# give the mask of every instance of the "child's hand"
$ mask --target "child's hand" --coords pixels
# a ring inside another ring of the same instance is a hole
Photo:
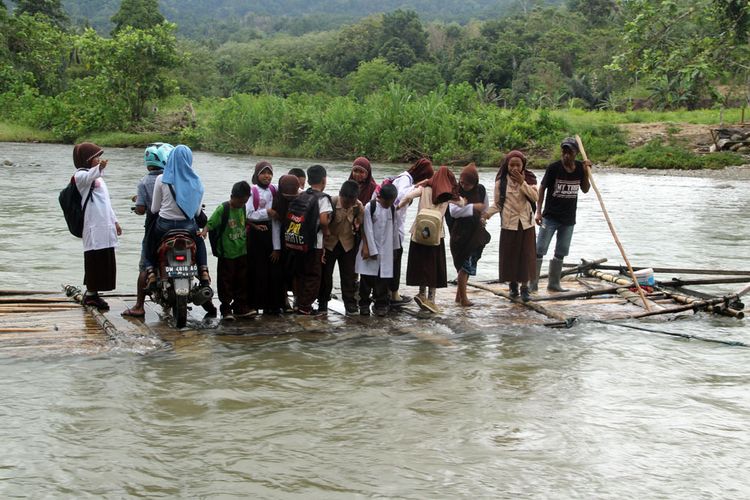
[[[362,249],[362,257],[365,261],[366,260],[370,259],[370,256],[368,248],[365,244]]]
[[[199,237],[204,238],[207,236],[208,232],[208,228],[206,227],[202,228],[204,229],[198,231],[197,234]]]
[[[278,217],[278,212],[271,208],[268,208],[267,211],[268,216],[274,219],[277,219]]]
[[[116,232],[117,236],[121,236],[122,234],[122,229],[118,222],[115,223]]]
[[[105,169],[108,163],[108,160],[106,159],[101,159],[99,162],[99,167],[100,171]]]
[[[250,225],[252,229],[263,232],[268,230],[268,227],[264,225],[256,225],[258,224],[251,223]]]
[[[270,256],[270,261],[273,263],[278,263],[280,259],[280,251],[278,250],[273,250]]]

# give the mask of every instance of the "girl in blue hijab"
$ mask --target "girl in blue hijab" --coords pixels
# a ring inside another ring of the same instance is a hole
[[[156,279],[153,269],[156,259],[155,255],[162,238],[168,231],[176,229],[186,230],[192,235],[196,245],[197,254],[196,258],[199,268],[199,277],[202,285],[206,286],[211,283],[208,271],[206,247],[204,239],[197,236],[199,230],[195,217],[200,214],[204,187],[200,178],[192,168],[192,151],[186,145],[179,145],[171,151],[164,169],[164,173],[156,178],[152,200],[151,211],[159,215],[154,228],[151,249],[146,264],[149,272],[147,286],[152,287]]]

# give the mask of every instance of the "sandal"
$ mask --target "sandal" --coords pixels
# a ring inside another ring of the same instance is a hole
[[[83,301],[83,305],[93,307],[101,311],[108,311],[110,308],[106,301],[104,301],[100,296],[97,295],[93,296],[89,296],[85,297]]]
[[[126,308],[125,310],[121,312],[121,316],[126,317],[142,318],[145,317],[145,310],[142,312],[135,312],[134,313],[133,308]]]

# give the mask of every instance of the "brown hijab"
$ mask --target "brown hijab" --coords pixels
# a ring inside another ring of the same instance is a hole
[[[433,176],[434,172],[433,166],[431,162],[428,158],[420,158],[407,172],[412,177],[414,185]]]
[[[82,168],[86,169],[90,168],[89,161],[103,154],[102,148],[95,144],[88,142],[84,142],[74,146],[73,155],[74,166],[77,168]]]
[[[509,172],[508,165],[512,158],[520,158],[523,164],[522,169],[527,184],[531,185],[535,185],[537,182],[535,174],[527,170],[527,159],[523,153],[517,150],[513,150],[506,154],[502,161],[495,180],[497,181],[507,177]]]
[[[282,221],[286,219],[286,216],[291,199],[297,196],[299,192],[299,182],[296,176],[287,174],[280,177],[278,183],[278,190],[274,197],[272,207],[277,213],[278,218]]]
[[[471,190],[465,191],[459,183],[459,195],[465,198],[468,203],[484,203],[484,196],[480,193],[479,182],[479,176],[478,171],[474,163],[470,163],[461,171],[460,180],[466,183],[471,184],[474,186]]]
[[[465,260],[476,251],[480,257],[484,246],[490,241],[490,236],[480,221],[481,214],[475,210],[471,217],[449,218],[448,226],[450,231],[450,248],[454,266],[458,272],[462,267]],[[468,191],[459,186],[459,194],[467,199],[467,203],[483,203],[486,195],[485,187],[479,183],[479,174],[475,165],[472,163],[463,168],[460,176],[461,180],[474,185],[472,189]],[[446,214],[450,214],[449,210]]]
[[[273,169],[271,163],[264,160],[259,162],[255,166],[254,173],[251,180],[252,184],[257,185],[259,181],[258,177],[260,173],[267,169],[273,174]]]
[[[430,186],[432,189],[432,203],[435,205],[445,202],[458,199],[458,184],[453,173],[445,166],[441,166],[438,170],[427,183],[426,186]]]
[[[359,191],[358,199],[364,204],[368,203],[372,198],[373,194],[377,188],[377,184],[372,175],[372,169],[369,160],[365,157],[362,156],[355,159],[353,163],[353,167],[356,166],[360,167],[367,171],[367,176],[363,182],[358,183]],[[351,174],[348,180],[354,180]]]

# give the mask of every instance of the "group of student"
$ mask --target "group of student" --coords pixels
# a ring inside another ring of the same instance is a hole
[[[588,192],[590,163],[575,160],[579,148],[573,138],[561,142],[561,160],[548,165],[539,188],[522,152],[513,150],[505,156],[496,175],[492,205],[474,164],[462,168],[458,180],[448,167],[434,168],[430,160],[422,157],[401,174],[376,183],[369,160],[362,156],[353,161],[350,178],[341,185],[336,196],[327,195],[327,171],[320,165],[291,170],[274,181],[274,167],[267,161],[257,162],[250,180],[234,183],[229,198],[205,218],[201,208],[204,186],[192,166],[192,154],[188,146],[157,143],[147,147],[144,158],[148,172],[139,183],[134,212],[146,216],[146,234],[143,238],[136,304],[123,312],[125,316],[143,317],[145,295],[155,282],[153,246],[170,229],[186,229],[195,235],[200,284],[211,284],[204,238],[210,235],[212,251],[218,260],[216,285],[222,318],[226,321],[263,314],[296,313],[306,315],[327,312],[333,286],[334,268],[339,267],[341,296],[347,315],[383,315],[413,300],[400,294],[403,249],[407,233],[405,224],[408,207],[418,200],[415,219],[410,228],[405,283],[420,290],[413,299],[421,308],[438,314],[441,310],[435,302],[436,289],[448,287],[444,225],[450,230],[450,251],[457,276],[456,303],[468,308],[467,282],[477,271],[477,266],[490,237],[484,225],[497,212],[501,217],[499,279],[510,284],[510,294],[527,302],[537,285],[542,262],[553,236],[557,234],[554,258],[550,260],[548,290],[559,291],[562,260],[568,255],[575,219],[578,191]],[[121,231],[101,175],[108,162],[102,159],[102,149],[89,142],[74,146],[75,179],[82,198],[91,197],[83,219],[85,304],[107,310],[108,306],[97,292],[114,289],[116,268],[113,250]],[[210,301],[204,307],[210,317],[218,313]]]

